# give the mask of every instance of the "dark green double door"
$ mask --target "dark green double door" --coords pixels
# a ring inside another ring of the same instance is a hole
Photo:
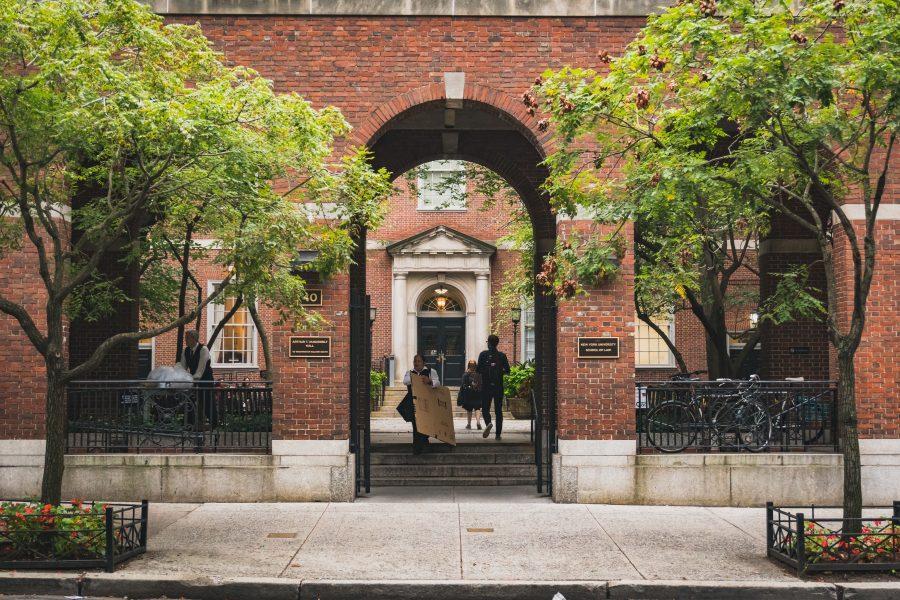
[[[431,369],[435,369],[440,377],[442,385],[453,386],[460,385],[466,362],[465,349],[465,318],[438,318],[418,317],[418,353],[422,355],[426,363]]]

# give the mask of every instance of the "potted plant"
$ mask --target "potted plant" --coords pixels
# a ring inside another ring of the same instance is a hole
[[[515,419],[530,419],[532,411],[532,402],[531,395],[535,374],[535,366],[533,361],[528,361],[524,363],[513,365],[509,374],[504,376],[504,394],[507,399],[509,409]]]

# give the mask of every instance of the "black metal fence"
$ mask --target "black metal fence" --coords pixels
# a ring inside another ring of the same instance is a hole
[[[268,382],[250,383],[215,382],[214,386],[161,387],[160,382],[141,381],[74,381],[67,390],[68,414],[67,453],[159,452],[164,453],[193,452],[249,452],[268,453],[271,448],[272,414],[272,388]]]
[[[796,512],[797,507],[774,507],[771,502],[766,504],[767,527],[766,536],[767,556],[795,568],[799,574],[824,571],[900,571],[900,501],[894,501],[893,506],[887,509],[885,516],[856,519],[822,516],[823,509],[837,507],[803,507],[804,512]],[[815,515],[818,508],[820,516]]]
[[[110,573],[121,562],[146,551],[147,544],[148,502],[144,501],[140,504],[123,504],[65,503],[55,506],[16,501],[0,503],[0,569],[72,569],[103,568]]]
[[[638,451],[646,453],[672,453],[686,451],[704,452],[771,451],[838,452],[839,440],[837,425],[836,384],[831,381],[692,381],[641,382],[636,384],[636,416]]]

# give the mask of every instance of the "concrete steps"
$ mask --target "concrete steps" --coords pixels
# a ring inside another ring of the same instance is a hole
[[[372,447],[371,477],[373,486],[492,486],[533,485],[537,479],[532,446],[524,444],[485,443],[452,447],[444,444],[432,443],[425,452],[419,455],[412,454],[411,444],[380,444]]]

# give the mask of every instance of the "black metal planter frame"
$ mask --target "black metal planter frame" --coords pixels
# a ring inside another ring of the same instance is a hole
[[[815,572],[864,572],[900,570],[900,501],[894,501],[892,507],[874,507],[879,508],[892,508],[892,516],[855,519],[845,519],[841,517],[816,517],[816,510],[841,507],[825,506],[795,507],[775,507],[770,501],[766,505],[766,536],[767,556],[796,569],[799,576]],[[810,512],[796,512],[797,508]]]
[[[113,572],[117,564],[146,552],[147,544],[148,503],[144,499],[140,504],[128,503],[105,503],[104,519],[101,529],[91,529],[65,530],[55,529],[33,530],[36,535],[46,537],[46,549],[42,558],[31,557],[19,560],[0,560],[0,569],[83,569],[102,568],[109,572]],[[59,558],[53,552],[53,538],[68,535],[73,533],[89,534],[87,540],[92,541],[102,534],[104,543],[102,552],[85,549],[85,553],[95,556],[82,558]],[[13,543],[9,537],[15,533],[0,529],[0,551],[7,544]],[[41,513],[27,516],[26,518],[41,519]],[[43,552],[34,547],[36,553]]]

